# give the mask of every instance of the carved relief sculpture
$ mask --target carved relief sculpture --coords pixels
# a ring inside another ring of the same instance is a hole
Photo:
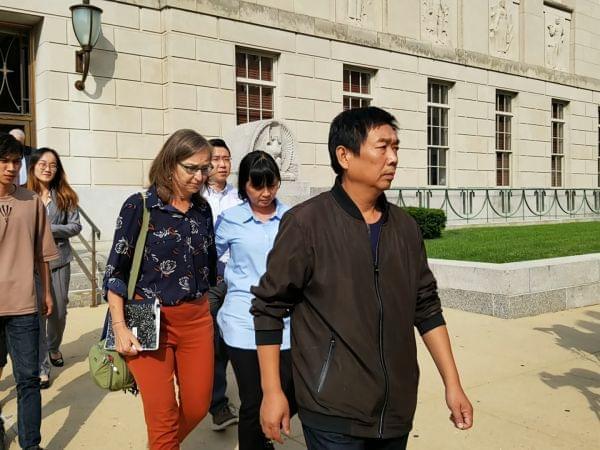
[[[347,17],[349,21],[357,25],[361,25],[364,19],[368,12],[368,8],[372,2],[372,0],[347,0]]]
[[[564,49],[566,37],[565,34],[564,19],[556,16],[555,21],[547,25],[547,33],[546,40],[547,44],[546,53],[546,58],[547,64],[550,68],[555,69],[559,66],[561,59],[561,55]]]
[[[507,54],[509,50],[514,37],[513,19],[511,10],[507,5],[507,0],[499,0],[495,7],[491,7],[490,18],[489,33],[493,49],[497,52],[503,54]]]
[[[425,32],[427,38],[437,45],[445,45],[449,44],[449,6],[446,0],[423,0],[422,5],[422,22]]]
[[[246,153],[255,150],[262,150],[272,155],[280,169],[282,181],[295,181],[298,177],[298,167],[296,153],[296,141],[290,129],[284,123],[271,119],[269,120],[262,120],[239,125],[226,135],[225,139],[228,143],[230,147],[233,159],[237,161],[241,160]]]

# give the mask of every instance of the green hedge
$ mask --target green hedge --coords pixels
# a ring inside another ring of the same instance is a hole
[[[415,219],[421,230],[424,239],[430,239],[439,238],[443,229],[445,228],[447,219],[443,210],[439,209],[435,209],[414,207],[406,207],[402,208]]]

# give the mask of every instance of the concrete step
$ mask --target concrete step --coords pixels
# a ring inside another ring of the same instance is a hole
[[[69,301],[68,308],[81,307],[90,307],[92,304],[92,296],[91,289],[83,289],[79,290],[69,291]],[[103,300],[101,298],[101,291],[99,288],[97,291],[97,297],[96,304],[98,305],[103,303]]]
[[[73,260],[71,264],[71,277],[69,287],[69,307],[90,306],[92,302],[91,285],[90,281],[77,261]],[[97,284],[98,288],[97,301],[100,302],[100,298],[101,286],[105,269],[107,256],[107,252],[103,252],[97,251],[96,256],[97,269],[96,274]],[[72,239],[72,245],[73,249],[79,256],[88,270],[91,270],[91,264],[92,254],[78,241]]]
[[[80,271],[80,272],[76,273],[72,273],[69,286],[69,291],[73,291],[91,289],[91,282],[84,273]],[[97,271],[96,276],[98,286],[101,285],[104,275],[104,271]]]

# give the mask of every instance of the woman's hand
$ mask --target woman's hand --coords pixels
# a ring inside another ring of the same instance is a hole
[[[115,338],[115,346],[117,352],[125,356],[135,356],[141,349],[141,345],[137,339],[126,325],[126,322],[124,316],[124,301],[122,297],[114,292],[109,290],[107,295],[112,322],[113,330]]]
[[[141,346],[139,342],[124,322],[123,322],[113,325],[113,329],[115,337],[116,351],[121,354],[127,356],[132,356],[137,355],[140,350],[141,352]]]

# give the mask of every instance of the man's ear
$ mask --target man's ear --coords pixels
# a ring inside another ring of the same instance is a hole
[[[344,170],[348,170],[349,164],[349,160],[352,158],[353,154],[350,149],[349,149],[344,146],[341,145],[336,148],[336,154],[338,162],[340,165]]]

